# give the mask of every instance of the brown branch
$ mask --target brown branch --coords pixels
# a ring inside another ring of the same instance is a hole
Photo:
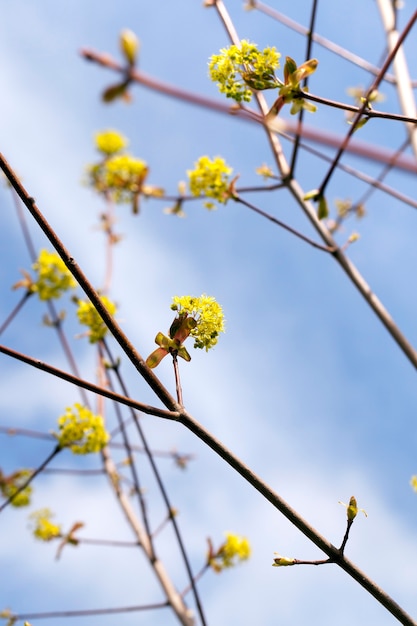
[[[29,365],[36,368],[58,377],[77,386],[88,390],[117,402],[138,410],[144,413],[172,420],[178,420],[178,413],[172,411],[168,411],[139,402],[131,398],[122,395],[84,380],[37,359],[28,356],[1,345],[0,346],[0,352],[8,356],[24,362]]]

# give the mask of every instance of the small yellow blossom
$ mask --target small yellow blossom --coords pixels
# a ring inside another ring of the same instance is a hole
[[[221,157],[216,157],[212,160],[207,156],[201,156],[195,164],[195,169],[187,171],[190,192],[194,197],[204,196],[215,199],[220,203],[224,204],[231,198],[230,183],[229,178],[233,170],[226,163]],[[209,209],[214,209],[216,205],[212,202],[204,202],[204,206]]]
[[[226,540],[215,553],[213,549],[211,541],[209,539],[209,551],[207,557],[208,564],[214,571],[219,572],[224,569],[232,567],[242,561],[246,560],[250,557],[251,551],[249,542],[246,538],[227,532],[229,533],[225,533]]]
[[[105,337],[108,329],[93,305],[90,301],[86,301],[78,300],[78,306],[77,315],[80,323],[90,328],[88,334],[90,343],[96,343]],[[117,308],[115,304],[105,296],[101,296],[101,299],[105,307],[112,316],[116,313]]]
[[[224,317],[222,307],[216,302],[215,298],[204,294],[200,297],[189,296],[173,297],[173,303],[170,308],[177,311],[179,316],[186,314],[195,320],[196,326],[191,329],[190,334],[195,340],[194,347],[207,350],[217,344],[219,332],[225,332]]]
[[[94,415],[89,409],[78,403],[74,403],[74,407],[67,407],[65,414],[58,418],[59,433],[54,433],[61,448],[69,447],[74,454],[83,454],[100,452],[110,439],[110,437],[105,428],[104,421],[101,415]]]
[[[34,520],[33,536],[42,541],[50,541],[55,538],[61,536],[61,526],[53,523],[50,521],[53,516],[52,512],[46,508],[37,511],[31,514],[30,518]]]
[[[279,85],[274,72],[279,66],[280,55],[274,47],[266,48],[262,51],[258,50],[257,45],[246,40],[242,40],[239,46],[232,45],[228,48],[222,48],[219,55],[212,55],[209,61],[209,76],[213,82],[217,82],[217,86],[220,92],[240,103],[241,101],[249,102],[252,97],[252,90],[259,90],[275,88]]]
[[[19,489],[25,484],[32,474],[31,470],[24,469],[16,471],[6,477],[0,470],[0,492],[5,499],[13,498],[10,503],[12,506],[19,507],[30,505],[30,498],[32,493],[32,489],[31,485],[28,485],[18,493]]]
[[[95,134],[95,141],[97,149],[102,153],[107,156],[113,155],[119,152],[125,148],[128,144],[127,138],[117,131],[109,129],[105,131],[99,132]]]
[[[417,475],[414,475],[411,477],[410,484],[413,489],[413,490],[417,492]]]

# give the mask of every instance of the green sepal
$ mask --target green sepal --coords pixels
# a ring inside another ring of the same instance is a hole
[[[191,357],[185,347],[186,346],[181,346],[178,348],[177,355],[183,359],[188,362],[191,361]]]
[[[285,84],[288,84],[291,75],[297,70],[297,66],[295,61],[290,57],[286,55],[286,62],[284,66],[284,80]]]
[[[146,360],[146,364],[150,369],[155,368],[168,353],[168,351],[164,348],[160,347],[150,354]]]
[[[126,80],[121,83],[118,83],[109,87],[103,92],[102,97],[103,102],[110,103],[119,98],[128,99],[127,88],[129,86],[130,80]]]
[[[321,220],[327,218],[329,214],[328,205],[326,200],[324,196],[322,194],[318,199],[318,203],[317,216],[319,220]]]
[[[318,64],[318,59],[309,59],[297,68],[294,74],[294,80],[298,83],[305,79],[309,76],[314,73],[317,68]]]
[[[158,332],[158,333],[155,338],[155,343],[166,350],[170,350],[168,349],[173,348],[177,347],[174,344],[173,340],[165,335],[161,332]]]

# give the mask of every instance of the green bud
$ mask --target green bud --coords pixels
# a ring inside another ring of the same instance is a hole
[[[348,520],[352,522],[355,518],[357,516],[358,510],[356,498],[353,495],[350,499],[349,504],[347,508],[347,516]]]
[[[317,216],[319,220],[320,220],[324,219],[328,217],[329,213],[327,202],[324,196],[322,194],[318,199],[318,205]]]

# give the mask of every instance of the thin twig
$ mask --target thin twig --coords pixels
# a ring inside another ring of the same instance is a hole
[[[78,610],[58,611],[31,613],[26,613],[18,614],[8,613],[7,618],[14,621],[18,621],[42,619],[68,617],[74,617],[100,615],[105,615],[156,610],[154,609],[169,608],[169,602],[162,602],[160,603],[153,603],[149,604],[111,608],[94,609]]]
[[[173,364],[175,380],[177,399],[178,403],[182,406],[184,406],[183,400],[182,389],[181,385],[179,368],[177,355],[174,353],[172,356],[173,360]]]
[[[21,484],[11,496],[0,505],[0,512],[4,510],[16,497],[19,494],[27,488],[31,483],[44,469],[62,449],[58,444],[52,452],[30,475],[26,481]]]
[[[273,216],[260,209],[254,205],[245,200],[239,196],[234,197],[235,202],[242,204],[251,210],[255,212],[273,223],[290,232],[297,237],[314,247],[328,253],[332,253],[336,251],[336,246],[334,247],[324,246],[304,235]]]
[[[310,22],[307,37],[307,43],[305,57],[305,61],[310,60],[311,54],[315,22],[317,10],[317,0],[313,0],[310,18]],[[301,137],[300,133],[297,131],[293,148],[292,156],[290,160],[290,167],[291,177],[295,176],[294,175],[298,153],[299,144]],[[297,125],[299,131],[302,127],[305,110],[301,108],[298,115],[298,120]],[[306,87],[308,86],[308,77],[306,77],[303,83],[303,88],[307,91]]]
[[[0,335],[5,331],[10,323],[11,323],[28,299],[32,294],[28,289],[23,296],[15,306],[3,323],[0,327]]]

